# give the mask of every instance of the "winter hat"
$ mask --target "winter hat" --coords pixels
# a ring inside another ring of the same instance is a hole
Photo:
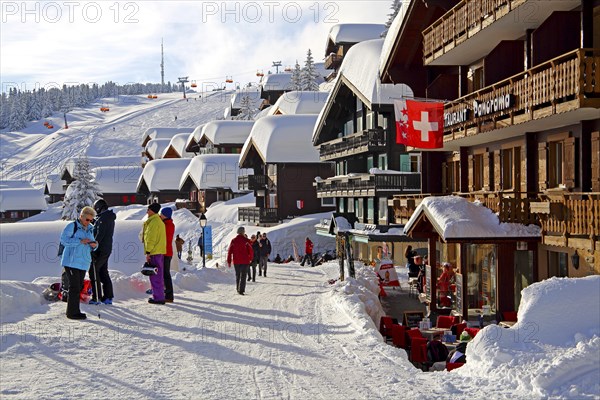
[[[159,203],[153,203],[148,206],[149,211],[150,210],[153,211],[153,212],[158,214],[161,209],[161,207]]]
[[[160,214],[169,219],[172,217],[172,213],[173,211],[171,207],[165,207],[160,210]]]
[[[460,341],[463,342],[467,342],[472,339],[471,338],[467,331],[463,331],[460,336]]]

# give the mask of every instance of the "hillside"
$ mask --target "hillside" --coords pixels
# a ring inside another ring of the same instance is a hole
[[[48,174],[57,173],[66,159],[83,154],[90,156],[136,156],[142,154],[140,144],[143,132],[150,127],[194,127],[221,117],[230,100],[231,91],[218,91],[202,94],[189,93],[187,102],[180,93],[160,94],[157,99],[149,99],[144,95],[124,96],[95,103],[85,108],[78,108],[67,114],[69,129],[63,129],[64,122],[62,114],[57,113],[50,118],[32,122],[21,132],[0,132],[0,180],[29,180],[36,187],[42,187]],[[47,120],[55,127],[49,130],[42,124]],[[110,108],[109,112],[100,112],[102,105]]]

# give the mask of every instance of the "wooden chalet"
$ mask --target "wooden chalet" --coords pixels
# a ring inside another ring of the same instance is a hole
[[[256,121],[251,133],[243,147],[239,163],[240,167],[251,169],[254,174],[239,176],[239,190],[254,191],[257,204],[253,207],[239,207],[238,218],[242,222],[264,226],[278,223],[287,218],[332,210],[334,204],[329,200],[318,199],[313,186],[315,179],[325,179],[333,175],[332,164],[320,161],[317,150],[313,147],[310,139],[317,117],[316,115],[291,115],[287,116],[266,116]]]
[[[422,30],[422,62],[427,71],[425,85],[427,97],[445,100],[444,147],[424,167],[431,178],[429,194],[454,194],[483,204],[499,216],[500,222],[540,227],[540,242],[516,239],[484,244],[477,238],[462,238],[452,244],[440,239],[439,233],[427,223],[414,225],[410,233],[430,240],[430,261],[455,261],[462,278],[461,285],[477,297],[452,306],[453,312],[470,317],[474,309],[488,308],[493,316],[517,309],[520,302],[520,290],[534,282],[551,277],[577,277],[600,273],[600,94],[599,81],[600,45],[598,41],[600,1],[565,0],[561,1],[493,0],[488,1],[461,0],[453,2],[441,16]],[[402,82],[407,48],[401,45],[413,19],[422,20],[425,10],[423,1],[411,1],[404,20],[392,34],[396,41],[382,64],[381,75],[385,82]],[[397,223],[407,222],[425,196],[398,196],[392,202]],[[446,246],[450,259],[436,260],[435,246]],[[448,2],[427,2],[431,13],[436,4],[446,6]],[[435,282],[440,270],[431,268],[431,281]],[[535,8],[535,18],[524,16]]]
[[[336,76],[344,58],[349,49],[358,42],[380,38],[382,33],[385,29],[385,25],[381,24],[364,24],[345,23],[333,25],[328,35],[324,58],[324,68],[327,70],[333,70],[324,79],[330,83]]]
[[[137,183],[137,194],[144,199],[146,204],[150,204],[154,202],[162,203],[169,202],[174,202],[178,199],[185,199],[189,198],[189,192],[181,192],[179,183],[184,172],[191,162],[191,159],[164,159],[149,161],[144,168]]]

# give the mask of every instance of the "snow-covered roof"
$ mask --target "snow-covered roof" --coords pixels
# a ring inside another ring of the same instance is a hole
[[[188,152],[185,149],[189,138],[192,137],[193,133],[182,133],[174,135],[171,139],[170,143],[164,151],[161,158],[165,156],[167,151],[172,147],[177,153],[181,158],[190,158],[194,156],[194,153]]]
[[[291,81],[292,73],[277,73],[275,74],[269,74],[264,76],[261,81],[261,86],[264,91],[277,91],[290,90],[292,86],[291,85]]]
[[[193,132],[189,135],[186,144],[186,148],[190,146],[193,142],[198,143],[200,138],[202,134],[202,130],[203,130],[205,124],[202,124],[195,128]]]
[[[239,169],[239,154],[202,154],[194,157],[186,168],[181,177],[179,184],[180,189],[184,186],[186,179],[191,178],[198,189],[230,188],[233,192],[238,192],[238,176],[243,175],[248,175],[254,172],[250,169]]]
[[[225,119],[229,119],[231,116],[231,111],[232,113],[231,106],[230,107],[226,107],[224,110],[223,117]]]
[[[0,180],[0,188],[14,189],[17,188],[33,188],[33,187],[29,181],[17,180]]]
[[[252,102],[253,107],[258,108],[261,104],[263,100],[260,98],[261,94],[260,90],[255,87],[250,88],[245,88],[236,92],[232,94],[231,99],[231,109],[241,109],[241,102],[244,97],[249,97]],[[229,116],[225,116],[226,118]]]
[[[403,230],[407,234],[412,230],[420,219],[422,214],[426,215],[428,220],[443,240],[472,239],[499,239],[522,238],[538,238],[541,234],[540,226],[535,225],[526,225],[515,223],[501,223],[497,215],[491,210],[478,202],[471,202],[461,197],[455,196],[431,196],[425,198],[416,209]]]
[[[22,187],[20,188],[0,188],[0,212],[27,210],[46,210],[47,206],[44,195],[42,190],[29,187]]]
[[[400,9],[397,14],[389,28],[385,38],[381,53],[380,59],[380,63],[378,72],[378,76],[381,76],[380,72],[383,71],[388,60],[391,55],[392,50],[397,39],[405,17],[408,9],[408,4],[401,3]]]
[[[60,195],[65,194],[64,186],[66,183],[66,181],[60,179],[60,175],[56,174],[51,174],[46,177],[45,185],[45,189],[47,192],[47,194],[53,195],[55,194]]]
[[[342,84],[348,86],[369,108],[374,104],[393,104],[394,100],[403,97],[414,97],[412,89],[404,84],[382,84],[378,74],[379,60],[384,39],[375,39],[356,44],[349,50],[343,61],[338,74],[334,82],[334,86],[324,106],[319,115],[318,121],[315,125],[313,136],[314,141],[331,107]]]
[[[153,159],[158,159],[162,158],[163,154],[168,147],[171,141],[170,137],[163,139],[155,139],[148,141],[148,142],[145,148],[146,153]]]
[[[320,161],[318,150],[312,145],[311,137],[317,117],[316,115],[276,115],[264,117],[256,121],[249,136],[242,149],[240,159],[240,166],[248,154],[250,148],[254,147],[264,163],[315,163]]]
[[[175,135],[179,133],[190,133],[194,131],[194,127],[179,127],[175,128],[171,127],[153,127],[145,130],[142,136],[142,146],[147,140],[171,138]]]
[[[255,121],[237,120],[220,120],[210,122],[205,125],[198,142],[205,138],[214,145],[225,144],[243,144],[249,136]]]
[[[283,94],[270,109],[269,115],[274,115],[278,113],[286,115],[313,114],[319,114],[325,103],[329,94],[328,92],[314,91],[291,91]]]
[[[393,104],[394,100],[403,97],[414,97],[412,89],[408,86],[403,84],[381,84],[378,72],[381,51],[384,39],[376,39],[359,43],[353,46],[345,56],[339,71],[338,81],[343,80],[354,86],[359,93],[368,104]]]
[[[350,23],[341,23],[333,26],[330,30],[327,40],[326,48],[327,48],[330,40],[335,44],[348,43],[356,43],[368,40],[379,38],[385,29],[385,24],[372,24]]]
[[[99,185],[100,191],[104,194],[136,193],[137,188],[137,184],[142,173],[143,169],[140,165],[135,166],[115,167],[99,167],[92,170],[96,183]]]
[[[87,158],[91,169],[99,167],[111,166],[122,167],[131,166],[135,166],[140,165],[140,156],[107,156],[103,157],[89,156]],[[74,175],[74,168],[77,161],[80,157],[75,157],[66,161],[63,167],[62,171],[61,176],[64,175],[65,169],[72,178]]]
[[[179,183],[184,172],[189,165],[192,159],[181,159],[174,158],[170,159],[150,160],[145,166],[136,186],[139,191],[144,180],[150,192],[171,191],[179,191]]]

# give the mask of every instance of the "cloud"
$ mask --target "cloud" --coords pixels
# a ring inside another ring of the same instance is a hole
[[[165,59],[165,80],[175,82],[179,76],[188,76],[192,79],[223,82],[229,76],[241,84],[258,80],[255,70],[269,71],[272,61],[282,61],[283,66],[292,66],[297,60],[302,64],[310,47],[317,63],[323,59],[327,34],[335,23],[385,23],[391,0],[376,1],[303,1],[177,2],[155,1],[121,2],[37,2],[2,2],[2,14],[0,42],[2,49],[0,68],[4,90],[8,81],[30,90],[36,82],[42,87],[47,82],[103,82],[111,80],[122,84],[135,81],[160,82],[160,42],[164,39]]]

